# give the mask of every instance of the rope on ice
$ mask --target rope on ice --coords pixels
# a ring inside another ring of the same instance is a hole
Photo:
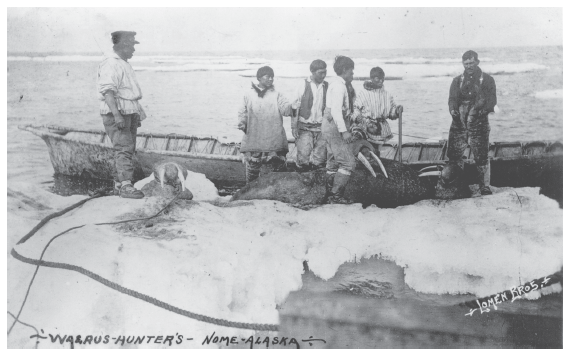
[[[200,321],[222,326],[253,330],[268,331],[278,331],[278,325],[272,324],[261,324],[237,322],[214,318],[184,310],[149,296],[122,286],[81,267],[69,264],[56,262],[44,261],[43,257],[50,244],[58,237],[70,231],[81,228],[86,225],[80,225],[68,229],[54,236],[45,246],[39,259],[33,259],[20,255],[13,247],[10,254],[15,258],[25,263],[36,265],[37,267],[31,280],[23,302],[17,315],[12,325],[8,331],[8,336],[18,321],[32,286],[40,266],[70,270],[78,272],[113,289],[122,293],[139,299],[174,313],[181,315]],[[59,212],[47,216],[16,244],[24,243],[38,231],[44,225],[50,220],[56,217],[63,215],[68,212],[90,200],[104,196],[104,192],[98,192],[91,197],[83,200]],[[160,214],[177,199],[179,195],[177,195],[165,206],[156,214],[150,217],[126,220],[116,222],[102,223],[94,224],[97,225],[110,225],[135,221],[152,219]]]
[[[278,331],[278,325],[270,324],[256,324],[230,321],[222,319],[219,319],[191,312],[174,306],[139,292],[129,289],[109,280],[81,267],[69,264],[39,260],[28,258],[21,255],[13,249],[11,253],[13,257],[23,262],[39,266],[71,270],[78,272],[119,292],[144,301],[174,313],[181,315],[200,321],[223,326],[244,329],[267,331]]]

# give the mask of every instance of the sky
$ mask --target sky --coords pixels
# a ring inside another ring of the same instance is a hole
[[[110,47],[110,33],[117,30],[137,31],[138,53],[209,51],[276,50],[418,48],[446,48],[562,45],[562,8],[304,8],[61,8],[7,8],[7,53],[38,52],[54,52],[75,53],[107,51]]]

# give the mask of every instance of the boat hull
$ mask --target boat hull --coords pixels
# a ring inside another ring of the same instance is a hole
[[[88,179],[112,180],[115,162],[114,151],[107,137],[101,132],[101,136],[93,138],[94,134],[85,131],[82,140],[69,138],[64,129],[57,133],[27,128],[33,133],[41,137],[47,145],[52,165],[56,174],[81,177]],[[245,185],[245,167],[238,155],[220,155],[201,153],[192,154],[187,152],[145,149],[140,147],[148,144],[146,136],[138,136],[137,141],[137,151],[133,158],[133,163],[135,170],[134,179],[135,181],[145,178],[151,174],[155,165],[166,161],[175,162],[194,172],[205,174],[208,179],[225,186],[240,185]],[[156,140],[161,138],[152,137]]]
[[[113,179],[112,172],[114,164],[114,152],[112,148],[101,145],[90,145],[80,141],[70,140],[65,140],[54,135],[42,135],[41,137],[45,142],[48,147],[51,162],[54,169],[55,173],[72,176],[79,176],[94,179],[108,180]],[[140,165],[137,160],[135,163],[135,171],[140,170]]]
[[[155,165],[167,161],[175,162],[191,171],[204,174],[219,187],[242,187],[245,183],[245,168],[239,150],[239,143],[222,143],[213,138],[203,138],[175,135],[155,135],[142,133],[137,136],[137,151],[134,157],[135,174],[134,179],[139,180],[151,174]],[[562,205],[563,177],[563,148],[560,142],[552,142],[535,141],[526,143],[516,142],[499,142],[490,144],[489,154],[491,165],[491,185],[498,187],[518,187],[529,186],[540,187],[543,194],[555,199]],[[114,154],[111,142],[104,131],[82,130],[52,126],[39,126],[27,125],[19,128],[29,131],[42,138],[47,144],[50,157],[55,173],[64,175],[103,180],[113,180]],[[446,141],[432,143],[407,143],[402,146],[403,163],[409,165],[417,170],[434,165],[443,165],[448,160]],[[384,144],[380,150],[380,157],[387,159],[397,159],[399,155],[398,145]],[[469,146],[464,153],[466,164],[467,176],[475,178],[475,167]],[[296,157],[295,142],[289,142],[288,162],[292,165]],[[471,179],[470,184],[476,183]]]

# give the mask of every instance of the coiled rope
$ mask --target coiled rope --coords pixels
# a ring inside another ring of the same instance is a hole
[[[33,259],[20,255],[13,247],[11,251],[11,255],[22,262],[37,266],[29,285],[23,302],[15,319],[8,331],[8,336],[19,319],[40,266],[70,270],[78,272],[104,285],[124,294],[134,297],[169,311],[181,315],[200,321],[217,325],[236,328],[263,331],[278,331],[278,325],[274,324],[262,324],[235,322],[211,317],[191,312],[174,306],[139,292],[129,289],[102,277],[84,268],[70,264],[46,261],[42,260],[44,255],[51,242],[68,232],[85,226],[85,224],[70,228],[58,234],[51,238],[44,248],[39,259]],[[92,199],[105,196],[105,193],[98,193],[93,196],[77,203],[59,212],[47,216],[16,244],[20,244],[26,241],[32,236],[44,225],[50,220],[55,217],[60,216]],[[165,206],[157,213],[150,217],[126,220],[114,222],[100,223],[93,225],[110,225],[143,220],[149,220],[159,215],[173,203],[178,198],[179,193]]]

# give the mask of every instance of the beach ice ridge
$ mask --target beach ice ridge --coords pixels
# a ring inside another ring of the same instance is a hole
[[[189,172],[186,185],[194,195],[193,201],[175,205],[153,221],[150,227],[138,222],[108,226],[93,225],[98,223],[153,215],[167,203],[155,197],[134,201],[112,196],[92,200],[63,216],[51,221],[26,243],[16,246],[17,241],[43,217],[81,200],[82,196],[59,197],[33,184],[14,183],[8,196],[8,247],[29,258],[38,258],[49,239],[72,226],[87,224],[56,239],[45,253],[44,260],[79,266],[121,285],[183,309],[217,318],[250,323],[278,323],[278,306],[284,302],[289,293],[302,288],[303,261],[308,261],[311,271],[324,280],[332,278],[343,263],[377,255],[404,268],[406,285],[418,292],[438,294],[470,293],[481,298],[562,269],[562,211],[556,201],[539,194],[539,188],[494,188],[494,195],[451,201],[427,200],[394,209],[364,208],[360,205],[327,205],[304,211],[277,201],[228,202],[228,197],[219,197],[213,184],[201,174]],[[21,317],[24,322],[40,326],[46,333],[93,335],[181,335],[199,340],[193,347],[217,347],[213,345],[199,345],[202,339],[221,327],[186,318],[112,290],[77,272],[41,267]],[[20,306],[35,267],[19,261],[8,255],[8,310],[15,314]],[[9,338],[9,347],[32,347],[35,340],[29,338],[30,330],[18,324]],[[224,328],[224,334],[248,337],[252,331]],[[527,294],[526,298],[538,298],[541,294],[561,290],[550,287]],[[42,209],[28,206],[23,196],[35,196]],[[58,343],[42,342],[41,347],[61,347]],[[139,347],[171,347],[167,345],[143,344]],[[113,341],[100,347],[122,347]]]

